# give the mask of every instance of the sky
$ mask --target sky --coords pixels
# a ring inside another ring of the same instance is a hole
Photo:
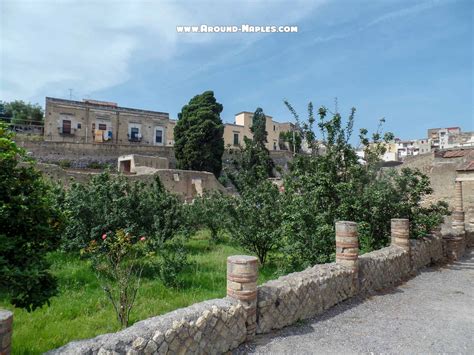
[[[261,108],[278,122],[295,121],[282,101],[288,99],[303,120],[307,117],[307,106],[310,101],[316,108],[324,105],[334,112],[336,97],[338,111],[346,118],[352,106],[356,108],[355,129],[365,127],[371,132],[376,131],[379,119],[385,118],[384,129],[403,139],[426,138],[428,128],[459,126],[465,131],[474,131],[473,61],[474,57],[474,0],[366,0],[222,1],[63,0],[0,0],[0,100],[9,101],[18,99],[43,105],[47,96],[78,100],[86,98],[117,102],[120,106],[169,112],[171,118],[176,118],[182,107],[194,96],[207,90],[213,90],[217,99],[225,107],[221,115],[224,122],[233,122],[235,113]],[[298,33],[178,33],[175,26],[212,25],[298,26]]]

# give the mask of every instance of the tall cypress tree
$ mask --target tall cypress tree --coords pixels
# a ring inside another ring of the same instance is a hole
[[[214,95],[213,91],[205,91],[205,92],[192,98],[187,105],[184,106],[178,116],[178,121],[174,130],[175,148],[175,154],[178,168],[188,170],[208,171],[213,173],[218,177],[222,168],[222,157],[224,150],[224,143],[223,136],[224,126],[220,117],[223,108],[222,104],[218,103]]]

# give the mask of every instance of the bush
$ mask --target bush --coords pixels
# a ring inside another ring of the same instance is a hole
[[[88,256],[92,259],[94,269],[103,289],[113,306],[116,313],[118,322],[124,328],[128,325],[130,313],[133,307],[139,287],[142,272],[144,263],[150,255],[147,251],[147,240],[145,236],[138,237],[132,235],[124,230],[120,229],[115,232],[110,232],[90,241],[88,246],[82,250],[83,254]]]
[[[65,196],[64,207],[68,216],[68,224],[64,234],[62,243],[64,248],[70,250],[77,250],[83,248],[98,235],[122,229],[129,231],[133,235],[145,235],[149,237],[149,243],[151,247],[157,249],[166,241],[171,239],[181,230],[184,220],[182,205],[176,197],[166,192],[158,177],[151,183],[138,182],[132,183],[123,176],[113,176],[107,172],[94,176],[88,184],[73,184]]]
[[[387,172],[380,169],[380,156],[384,154],[383,142],[392,139],[394,135],[387,133],[383,137],[379,130],[373,134],[371,143],[367,137],[367,130],[362,129],[360,135],[361,144],[365,149],[365,163],[361,164],[353,148],[349,142],[351,138],[355,109],[352,110],[346,125],[342,125],[342,117],[337,113],[327,120],[327,109],[322,107],[318,110],[319,120],[317,124],[321,135],[325,153],[319,154],[320,148],[315,139],[317,134],[313,131],[314,117],[311,103],[308,108],[309,117],[302,134],[313,151],[312,155],[296,156],[290,167],[290,171],[285,177],[284,209],[285,213],[283,228],[285,239],[284,252],[287,268],[291,270],[298,270],[315,264],[333,260],[335,253],[334,223],[339,220],[350,220],[359,223],[359,235],[362,251],[368,251],[384,247],[390,242],[390,218],[409,218],[411,223],[411,237],[415,238],[427,235],[431,229],[440,224],[448,212],[446,204],[440,202],[426,207],[422,207],[422,200],[432,192],[428,177],[417,170],[405,169]],[[287,104],[297,119],[298,117],[291,106]]]
[[[265,263],[269,252],[276,250],[281,246],[282,234],[283,208],[280,194],[277,186],[266,180],[262,180],[254,187],[249,187],[243,190],[240,198],[234,199],[230,213],[230,231],[233,239],[244,248],[251,252],[256,254],[262,265]]]
[[[188,223],[195,231],[199,228],[208,228],[211,234],[210,242],[217,242],[220,240],[219,235],[228,228],[229,221],[227,208],[228,210],[230,199],[220,192],[212,192],[194,199],[193,204],[188,206],[190,219]]]
[[[12,139],[12,135],[5,124],[0,123],[0,268],[0,288],[15,306],[24,308],[30,311],[45,304],[49,304],[49,300],[57,291],[56,279],[48,272],[49,265],[45,259],[45,254],[49,251],[54,250],[58,244],[62,218],[60,212],[57,208],[57,201],[53,192],[53,187],[46,183],[43,179],[40,172],[35,169],[33,163],[27,160],[25,151],[18,147]],[[27,163],[19,166],[20,162]]]
[[[162,248],[160,248],[158,254],[160,258],[158,263],[159,275],[164,284],[168,286],[179,286],[179,281],[178,276],[184,269],[190,265],[190,261],[188,259],[188,252],[185,247],[182,239],[176,238],[172,240],[165,242]]]

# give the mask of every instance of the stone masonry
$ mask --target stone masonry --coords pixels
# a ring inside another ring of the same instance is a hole
[[[102,335],[92,339],[72,342],[58,349],[49,352],[49,354],[213,354],[224,353],[235,348],[256,334],[266,333],[322,313],[336,304],[357,294],[390,288],[416,273],[418,269],[431,264],[445,262],[449,249],[446,242],[441,236],[439,229],[433,231],[432,235],[416,240],[409,240],[409,220],[395,218],[392,222],[392,239],[391,246],[359,256],[356,226],[354,222],[337,222],[336,227],[337,243],[336,263],[317,265],[300,272],[290,274],[256,287],[257,275],[257,261],[255,257],[245,256],[228,257],[227,284],[228,297],[199,303],[161,316],[145,320],[117,333]],[[0,330],[8,329],[2,326]]]
[[[12,333],[13,317],[13,313],[9,311],[3,310],[0,309],[0,355],[11,355],[11,341]]]

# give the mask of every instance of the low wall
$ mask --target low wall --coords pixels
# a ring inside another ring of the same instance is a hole
[[[238,301],[228,298],[206,301],[156,317],[141,321],[126,329],[116,333],[101,335],[95,338],[76,342],[72,342],[46,354],[99,354],[103,355],[110,354],[164,354],[168,353],[175,354],[220,354],[236,347],[246,340],[245,311]]]
[[[410,266],[410,254],[403,249],[396,246],[391,246],[359,256],[359,286],[362,293],[381,290],[393,287],[405,279],[411,274],[412,270]]]
[[[314,266],[301,272],[290,274],[268,282],[258,288],[257,327],[257,333],[266,333],[273,329],[279,329],[294,323],[300,320],[309,318],[319,314],[336,304],[354,295],[355,291],[352,286],[353,272],[346,267],[334,263]]]
[[[257,258],[248,256],[232,256],[227,259],[227,291],[228,297],[199,303],[161,316],[145,320],[117,333],[102,335],[92,339],[72,342],[48,354],[174,354],[179,353],[218,354],[231,350],[258,334],[281,328],[320,314],[334,305],[355,295],[390,288],[395,286],[427,265],[445,261],[448,240],[441,237],[439,231],[423,239],[409,240],[409,221],[405,219],[392,219],[391,246],[373,252],[358,256],[358,246],[357,225],[353,222],[336,222],[336,263],[317,265],[300,272],[290,274],[257,287]]]

